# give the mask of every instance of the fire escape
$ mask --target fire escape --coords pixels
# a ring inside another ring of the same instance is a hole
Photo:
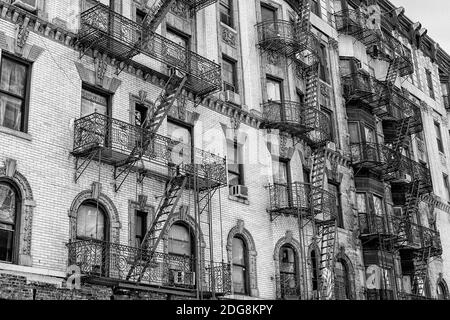
[[[292,101],[270,101],[262,104],[262,113],[261,128],[270,130],[277,129],[281,133],[291,135],[293,140],[305,142],[313,151],[310,184],[297,182],[286,184],[275,183],[269,186],[270,202],[269,212],[272,221],[283,215],[292,215],[298,218],[299,230],[301,234],[305,226],[311,221],[320,250],[320,278],[318,291],[320,299],[330,299],[333,286],[333,276],[336,235],[336,209],[334,196],[324,189],[325,171],[325,144],[331,140],[331,124],[327,116],[319,108],[318,96],[319,78],[319,66],[318,57],[319,41],[311,31],[310,16],[310,4],[308,0],[293,1],[287,1],[297,14],[296,21],[284,21],[280,20],[264,21],[256,25],[258,36],[258,46],[262,53],[282,55],[300,69],[306,83],[306,94],[304,103]],[[282,297],[287,284],[280,283]],[[298,280],[296,284],[299,292],[300,285]]]
[[[201,99],[221,88],[221,73],[219,65],[159,35],[155,31],[176,0],[164,0],[156,2],[146,14],[142,26],[113,11],[107,6],[98,4],[81,14],[81,26],[78,37],[78,45],[82,55],[91,49],[110,56],[115,61],[119,73],[128,65],[138,65],[132,58],[141,53],[168,66],[169,70],[165,85],[152,110],[148,112],[142,126],[135,126],[98,113],[94,113],[75,121],[73,154],[76,159],[75,181],[79,180],[92,161],[112,165],[114,169],[115,192],[119,191],[130,173],[135,173],[140,183],[147,177],[152,179],[157,171],[168,177],[153,219],[139,247],[129,247],[113,243],[101,243],[90,241],[77,241],[69,244],[69,262],[79,265],[83,274],[93,281],[102,281],[106,279],[116,287],[141,288],[145,287],[175,289],[189,295],[195,290],[199,298],[214,297],[230,293],[231,285],[231,270],[229,264],[215,262],[212,238],[212,200],[215,193],[227,184],[225,159],[170,139],[157,133],[172,107],[184,89],[194,93],[195,97]],[[193,257],[179,257],[165,253],[162,240],[167,236],[169,221],[174,215],[182,198],[186,201],[187,196],[189,203],[188,214],[192,214],[197,226],[195,231],[198,249]],[[186,4],[193,15],[197,11],[215,2],[211,0],[180,0]],[[153,70],[140,64],[139,68],[151,74]]]
[[[419,225],[413,222],[418,216],[420,197],[432,191],[431,177],[428,167],[416,162],[403,154],[408,148],[408,140],[411,135],[421,132],[423,128],[420,107],[408,97],[408,93],[397,88],[395,84],[398,77],[406,77],[414,72],[411,52],[387,30],[368,29],[364,15],[358,10],[344,10],[336,15],[337,28],[340,34],[351,36],[365,45],[369,56],[387,62],[388,66],[385,81],[380,81],[361,69],[353,68],[351,73],[342,76],[343,93],[348,105],[356,105],[369,111],[383,121],[384,145],[371,142],[355,143],[350,146],[353,165],[357,173],[366,171],[377,174],[381,181],[390,182],[393,194],[402,195],[401,199],[394,199],[394,205],[402,207],[402,215],[380,216],[373,213],[359,214],[359,221],[366,261],[375,261],[382,269],[386,267],[388,259],[393,263],[394,252],[399,252],[402,262],[402,270],[405,264],[412,274],[414,285],[414,293],[418,296],[424,296],[424,285],[428,272],[428,264],[431,258],[440,254],[441,250],[438,232]],[[392,279],[387,279],[386,275],[382,274],[382,290],[368,290],[368,299],[393,299],[394,291],[385,289],[392,285]]]

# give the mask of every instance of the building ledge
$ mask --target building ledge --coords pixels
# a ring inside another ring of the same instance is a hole
[[[2,133],[17,137],[28,141],[32,141],[32,137],[30,134],[14,130],[10,129],[6,127],[0,126],[0,133]]]
[[[0,262],[0,273],[15,275],[18,275],[26,277],[28,281],[50,282],[51,283],[61,284],[66,277],[66,273],[61,271],[57,271],[48,269],[34,267],[30,267],[13,264],[5,263]]]

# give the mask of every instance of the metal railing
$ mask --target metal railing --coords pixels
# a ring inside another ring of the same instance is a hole
[[[218,294],[226,294],[231,293],[231,266],[222,262],[211,265],[207,262],[200,264],[200,275],[195,274],[197,260],[192,257],[156,252],[151,255],[148,250],[97,240],[78,240],[67,244],[69,256],[68,261],[69,265],[76,265],[80,267],[82,276],[98,277],[123,281],[138,282],[144,285],[150,285],[192,290],[196,289],[197,279],[203,292],[214,292]]]
[[[314,143],[319,143],[331,140],[331,124],[330,119],[327,114],[320,110],[315,108],[307,107],[303,104],[298,102],[283,100],[285,101],[270,101],[262,104],[262,109],[263,111],[261,124],[262,128],[277,129],[289,132],[304,138],[307,142]]]
[[[95,48],[105,53],[112,55],[118,60],[128,60],[140,53],[145,54],[165,64],[175,68],[184,73],[188,74],[189,78],[186,86],[198,94],[205,94],[216,91],[221,90],[221,67],[214,62],[201,56],[178,44],[154,32],[147,32],[143,26],[109,9],[109,7],[102,4],[98,4],[93,7],[81,13],[81,26],[78,35],[78,42],[83,46],[89,48]]]
[[[311,184],[305,183],[295,182],[290,184],[282,183],[275,183],[268,186],[269,191],[270,205],[268,211],[272,213],[281,213],[294,214],[313,215],[322,221],[332,220],[337,218],[337,209],[335,196],[331,193],[325,190],[311,186]],[[312,194],[314,194],[316,207],[312,208]]]
[[[389,227],[388,218],[386,215],[380,216],[373,213],[358,213],[360,233],[364,235],[372,235],[376,234],[387,235],[391,235],[393,234]]]
[[[78,155],[83,155],[93,149],[98,148],[114,151],[114,157],[111,152],[111,162],[119,162],[124,160],[132,152],[135,147],[142,147],[145,139],[152,136],[149,131],[140,127],[97,113],[94,113],[76,120],[74,124],[74,141],[73,154]],[[198,177],[210,180],[221,185],[227,185],[226,159],[208,152],[157,134],[155,134],[144,153],[143,159],[158,164],[166,166],[171,166],[178,165],[183,173],[197,175]]]
[[[344,96],[348,99],[358,98],[363,99],[377,95],[374,86],[374,78],[369,74],[358,69],[358,71],[341,77],[341,84],[342,82]],[[379,98],[376,97],[371,98],[373,99],[366,101],[369,103],[374,102],[376,106]]]
[[[383,168],[390,164],[398,163],[401,157],[401,155],[393,150],[382,144],[374,143],[363,142],[361,143],[350,143],[350,149],[351,159],[353,164],[361,164],[365,163],[374,164]]]
[[[421,248],[431,248],[431,255],[440,255],[442,252],[442,245],[439,232],[417,224],[410,221],[405,221],[405,217],[391,216],[392,226],[392,230],[400,239],[399,243],[407,246]]]

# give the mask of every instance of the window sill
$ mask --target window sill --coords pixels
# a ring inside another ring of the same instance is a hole
[[[0,133],[3,133],[17,137],[28,141],[32,141],[32,137],[30,134],[14,130],[10,129],[6,127],[0,126]]]
[[[237,35],[237,30],[234,28],[226,24],[221,21],[220,20],[220,25],[225,28],[234,33]]]
[[[248,199],[243,198],[230,195],[228,197],[229,200],[241,203],[247,205],[249,205],[250,204],[248,200]]]

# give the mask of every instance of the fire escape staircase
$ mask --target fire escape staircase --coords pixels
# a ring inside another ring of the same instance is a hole
[[[145,30],[150,33],[156,31],[157,28],[169,11],[170,9],[177,0],[158,0],[153,6],[147,13],[143,21],[143,25]]]
[[[134,166],[139,162],[147,151],[153,139],[154,134],[156,134],[174,103],[181,94],[183,88],[187,80],[186,74],[183,78],[178,77],[174,71],[167,82],[160,96],[157,100],[157,106],[152,113],[149,112],[144,122],[144,127],[142,131],[142,142],[136,144],[129,156],[122,162],[116,165],[114,171],[114,178],[116,182],[115,187],[115,191],[118,192]]]
[[[144,237],[142,243],[142,247],[148,250],[148,255],[145,255],[145,260],[143,265],[141,267],[141,259],[139,254],[136,258],[135,262],[130,269],[126,278],[128,280],[133,280],[137,282],[140,282],[151,262],[152,258],[158,247],[167,229],[168,225],[167,221],[168,221],[175,211],[178,203],[183,193],[188,178],[184,175],[180,175],[179,170],[175,170],[177,171],[167,183],[166,188],[158,206],[155,217],[153,220],[151,225]],[[139,270],[136,269],[139,265]]]
[[[428,277],[428,273],[429,259],[431,255],[431,248],[425,248],[419,251],[413,259],[414,271],[413,276],[414,290],[414,294],[421,296],[425,296],[425,284]]]

